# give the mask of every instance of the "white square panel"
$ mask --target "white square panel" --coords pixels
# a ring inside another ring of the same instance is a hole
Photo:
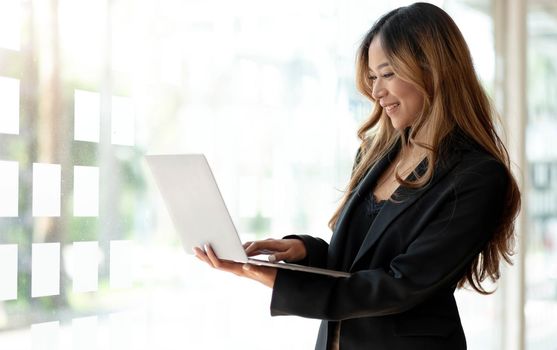
[[[60,216],[60,202],[61,180],[61,166],[57,164],[51,164],[33,163],[33,193],[32,206],[33,216],[42,216],[49,217]]]
[[[84,216],[91,217],[98,216],[99,204],[99,167],[75,166],[74,169],[74,198],[74,216]]]
[[[21,8],[22,4],[21,0],[5,0],[0,2],[0,47],[16,51],[20,50],[21,15]]]
[[[120,240],[110,241],[110,288],[127,288],[131,287],[133,282],[132,275],[132,268],[134,260],[132,247],[132,243],[129,241]]]
[[[135,114],[133,106],[133,99],[127,97],[112,96],[112,119],[111,140],[112,144],[132,146],[135,144]]]
[[[98,288],[98,275],[99,253],[99,246],[98,242],[76,242],[67,250],[68,272],[73,280],[73,292],[85,292],[96,291]]]
[[[100,134],[100,115],[101,111],[100,106],[100,93],[80,90],[75,90],[74,95],[74,139],[80,141],[99,142]]]
[[[59,294],[60,286],[60,243],[37,243],[32,245],[32,297],[37,297],[55,295]]]
[[[19,175],[19,166],[18,162],[0,160],[0,217],[18,217]]]
[[[72,320],[72,341],[74,350],[95,350],[99,349],[98,344],[98,337],[99,329],[98,318],[95,316],[88,317],[76,318]]]
[[[12,300],[17,299],[17,282],[18,260],[18,246],[14,244],[9,244],[7,245],[0,245],[0,300]]]
[[[60,325],[58,321],[54,322],[48,322],[35,324],[31,325],[32,350],[60,350]]]
[[[20,84],[19,80],[5,77],[0,77],[0,100],[0,133],[11,134],[19,134],[19,107],[20,103],[19,98]]]

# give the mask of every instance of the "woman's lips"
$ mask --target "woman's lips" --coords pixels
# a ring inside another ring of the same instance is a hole
[[[401,104],[397,103],[393,103],[395,104],[386,105],[384,108],[386,112],[390,114],[394,112],[399,106]]]

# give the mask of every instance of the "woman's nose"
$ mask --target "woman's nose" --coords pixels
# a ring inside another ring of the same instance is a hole
[[[372,97],[377,100],[385,96],[386,94],[386,90],[382,84],[376,80],[373,85],[372,92]]]

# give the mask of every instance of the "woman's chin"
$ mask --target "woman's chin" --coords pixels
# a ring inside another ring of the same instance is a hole
[[[405,122],[399,118],[389,116],[392,127],[398,131],[403,131],[409,127],[410,125],[411,127],[411,123],[409,123],[407,119],[406,122]]]

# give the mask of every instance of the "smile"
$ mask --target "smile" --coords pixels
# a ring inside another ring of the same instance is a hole
[[[392,104],[384,107],[384,108],[387,113],[391,113],[397,109],[395,108],[398,108],[400,104],[398,103],[394,103],[396,104]]]

